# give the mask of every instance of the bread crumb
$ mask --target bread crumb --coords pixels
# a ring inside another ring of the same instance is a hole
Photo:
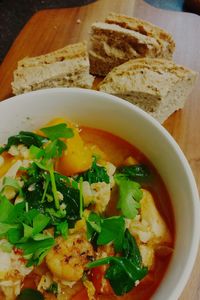
[[[77,19],[76,23],[79,24],[81,23],[81,20],[79,19]]]

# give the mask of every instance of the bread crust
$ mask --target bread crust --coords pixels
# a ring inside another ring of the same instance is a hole
[[[19,94],[43,88],[64,86],[65,87],[74,87],[74,86],[86,88],[92,88],[94,78],[89,73],[89,60],[86,43],[84,42],[70,45],[52,52],[35,57],[26,57],[18,62],[18,66],[14,73],[14,80],[11,84],[12,86],[13,94]]]
[[[198,77],[198,73],[185,67],[178,65],[171,61],[163,59],[147,58],[140,59],[133,59],[113,69],[99,85],[99,90],[105,92],[118,96],[138,106],[150,114],[161,123],[162,123],[175,111],[183,107],[187,98],[191,91]]]
[[[151,23],[141,19],[127,16],[111,12],[106,19],[105,22],[111,24],[116,24],[121,26],[121,27],[133,30],[142,34],[148,36],[155,38],[157,41],[162,47],[165,52],[165,58],[171,58],[175,49],[175,43],[172,36],[168,32],[157,26]]]
[[[90,65],[90,72],[95,75],[105,76],[107,73],[115,67],[131,59],[145,57],[160,58],[171,59],[175,48],[175,43],[171,35],[164,30],[148,22],[138,19],[114,13],[110,13],[104,22],[97,22],[92,24],[91,29],[89,49]],[[106,63],[100,64],[105,58],[109,65],[109,69]]]
[[[41,55],[34,57],[26,57],[19,61],[18,63],[18,67],[31,67],[39,65],[44,65],[53,63],[57,62],[61,62],[65,60],[68,60],[78,58],[86,58],[88,57],[87,52],[87,46],[86,42],[80,42],[82,43],[71,44],[59,49],[46,54]]]

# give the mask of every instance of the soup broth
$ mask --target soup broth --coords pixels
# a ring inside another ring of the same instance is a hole
[[[117,166],[123,165],[124,161],[129,157],[133,157],[140,163],[147,165],[153,174],[153,180],[147,184],[144,184],[144,187],[151,191],[154,197],[157,208],[164,219],[168,227],[173,238],[169,247],[173,248],[175,236],[175,226],[173,210],[170,198],[164,183],[156,170],[151,163],[139,150],[129,143],[122,139],[107,132],[92,128],[82,127],[81,136],[86,143],[94,143],[105,152],[106,156],[110,162]],[[103,300],[110,299],[143,300],[150,299],[162,280],[171,258],[172,251],[170,248],[168,253],[168,251],[156,255],[155,266],[154,270],[147,275],[140,284],[129,293],[123,296],[118,297],[114,295],[104,296],[103,295],[98,298]],[[116,195],[113,195],[105,213],[110,216],[120,212],[116,210]]]
[[[173,210],[168,192],[159,174],[149,160],[135,147],[122,139],[102,130],[82,126],[78,128],[76,124],[62,119],[55,119],[41,129],[33,133],[23,132],[11,139],[1,150],[2,165],[0,169],[1,184],[0,195],[0,209],[4,210],[8,217],[0,216],[3,229],[0,240],[0,253],[12,268],[2,272],[4,266],[0,264],[0,299],[17,299],[19,291],[21,299],[27,299],[68,300],[104,300],[108,299],[147,300],[151,298],[164,276],[172,256],[175,237],[175,224]],[[125,286],[121,285],[121,279]]]

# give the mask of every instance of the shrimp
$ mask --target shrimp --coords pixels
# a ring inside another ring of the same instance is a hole
[[[85,265],[93,258],[94,254],[92,245],[88,242],[84,233],[76,233],[68,236],[66,240],[59,236],[56,240],[57,244],[50,250],[46,257],[46,262],[48,267],[52,273],[54,277],[60,280],[69,281],[77,281],[81,278],[86,267]]]

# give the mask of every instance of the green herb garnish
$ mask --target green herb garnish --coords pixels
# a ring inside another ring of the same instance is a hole
[[[56,224],[55,225],[55,231],[54,235],[57,236],[61,235],[64,239],[66,239],[68,235],[68,225],[67,221],[62,221],[64,222],[60,222]]]
[[[38,291],[30,288],[27,288],[22,290],[19,296],[17,296],[17,300],[44,300],[44,296]]]
[[[40,129],[49,139],[53,141],[60,138],[70,138],[74,136],[73,130],[71,128],[67,127],[67,124],[65,123],[61,123],[56,125],[43,128]]]
[[[97,165],[96,160],[96,156],[95,158],[94,156],[93,161],[91,168],[87,171],[83,173],[79,176],[77,180],[80,180],[80,178],[83,178],[83,181],[88,181],[89,183],[90,184],[100,182],[110,183],[110,179],[108,175],[105,167]]]
[[[26,257],[28,254],[28,266],[40,263],[48,251],[54,244],[54,240],[51,236],[42,233],[44,229],[49,225],[50,219],[48,216],[42,214],[35,209],[26,212],[25,207],[25,202],[20,203],[15,205],[11,204],[1,193],[0,196],[0,211],[3,211],[4,215],[0,214],[0,237],[6,237],[9,242],[17,248],[23,249],[23,255]]]
[[[104,218],[100,217],[97,213],[91,212],[87,219],[87,236],[89,240],[94,240],[95,237],[96,239],[96,244],[99,245],[105,245],[111,242],[113,242],[116,253],[117,252],[121,251],[122,247],[125,229],[125,222],[123,217],[121,216],[115,216],[108,218]]]
[[[127,177],[129,179],[135,181],[144,182],[150,179],[151,175],[151,173],[149,169],[146,165],[142,164],[138,164],[134,165],[118,167],[116,171],[118,173],[120,173]]]
[[[112,256],[100,259],[96,261],[92,262],[87,265],[88,268],[93,268],[102,265],[108,264],[110,265],[105,274],[105,278],[109,280],[112,287],[116,295],[120,296],[130,291],[135,285],[137,281],[142,279],[148,272],[148,269],[142,265],[142,262],[139,250],[135,240],[133,236],[132,237],[127,229],[124,236],[124,241],[121,254],[123,256],[116,257]]]
[[[119,173],[114,176],[114,177],[119,189],[119,199],[117,205],[117,209],[121,209],[123,216],[130,219],[134,219],[138,213],[138,209],[140,208],[140,200],[142,199],[143,193],[141,189],[141,187],[139,183],[132,181],[128,179],[124,175]]]
[[[114,246],[116,252],[120,252],[122,248],[124,236],[125,228],[125,222],[123,217],[121,216],[113,216],[113,217],[102,219],[101,226],[101,230],[98,236],[97,241],[97,245],[105,245],[109,243],[109,242],[113,242]]]
[[[17,135],[9,137],[7,143],[4,147],[0,147],[0,154],[4,152],[4,151],[8,151],[12,145],[17,145],[22,144],[29,148],[31,145],[35,145],[37,147],[42,147],[42,146],[46,141],[47,139],[43,137],[32,132],[22,131],[20,131]]]

